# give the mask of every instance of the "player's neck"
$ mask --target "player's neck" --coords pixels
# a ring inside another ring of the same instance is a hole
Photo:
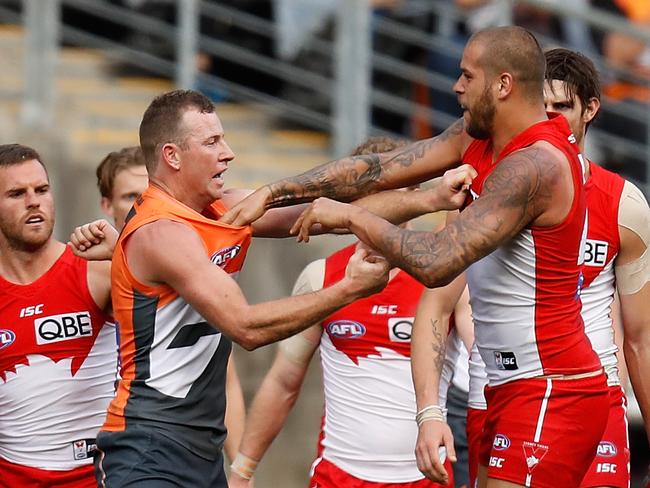
[[[174,180],[174,179],[169,180],[164,178],[152,177],[150,179],[150,184],[162,191],[166,193],[173,198],[199,213],[203,212],[204,209],[214,201],[201,197],[195,190],[186,188],[182,184],[182,180],[178,179]]]
[[[48,271],[65,250],[66,245],[50,237],[47,243],[37,250],[33,251],[19,250],[8,246],[6,242],[3,242],[0,251],[0,274],[5,280],[10,282],[24,285],[32,283]]]
[[[533,105],[527,104],[519,104],[502,108],[500,113],[495,116],[493,127],[492,140],[494,155],[496,158],[511,140],[533,125],[549,119],[542,104],[537,104]]]

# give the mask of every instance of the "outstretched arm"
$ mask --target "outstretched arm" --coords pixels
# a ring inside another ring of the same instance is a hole
[[[477,173],[470,165],[463,165],[445,173],[443,177],[434,180],[432,187],[422,190],[403,191],[397,190],[388,190],[372,194],[352,202],[353,205],[363,208],[384,218],[390,222],[400,224],[419,216],[441,210],[453,210],[459,208],[464,202],[467,190]],[[308,203],[294,206],[271,209],[252,224],[254,235],[258,237],[289,237],[300,225],[301,215],[308,207]],[[250,190],[227,190],[224,195],[223,202],[231,208],[251,194]],[[348,232],[347,229],[331,229],[316,225],[309,229],[310,235],[314,235],[329,232]]]
[[[356,299],[375,293],[385,286],[388,276],[388,266],[384,259],[359,249],[349,261],[345,276],[337,283],[316,292],[252,305],[248,303],[242,291],[230,275],[210,261],[202,241],[196,232],[185,224],[164,220],[159,220],[139,228],[131,235],[126,243],[125,253],[130,271],[141,283],[151,286],[166,284],[172,288],[210,323],[248,350],[283,339],[302,330]]]
[[[470,141],[464,130],[463,123],[460,119],[437,137],[417,142],[391,152],[342,158],[327,163],[294,177],[287,178],[262,187],[245,200],[230,210],[223,218],[223,222],[238,225],[243,225],[256,221],[268,209],[308,202],[322,196],[343,201],[350,201],[377,191],[408,186],[439,176],[446,170],[457,165],[460,161],[464,150]]]
[[[306,220],[330,227],[347,227],[365,243],[378,251],[388,259],[393,267],[400,267],[430,288],[447,284],[470,264],[485,256],[513,237],[528,224],[553,225],[561,221],[569,211],[573,197],[573,185],[568,164],[561,156],[545,147],[541,149],[534,147],[516,152],[501,161],[485,181],[481,196],[440,232],[436,233],[402,229],[360,208],[326,199],[315,200],[309,211],[314,215]]]

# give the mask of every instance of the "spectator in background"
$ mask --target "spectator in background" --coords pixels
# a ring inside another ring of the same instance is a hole
[[[609,72],[604,75],[603,95],[610,103],[603,106],[603,117],[594,125],[621,138],[632,141],[640,145],[646,145],[648,141],[647,116],[647,109],[650,102],[650,46],[642,40],[621,31],[599,31],[593,30],[594,39],[599,46]],[[645,154],[619,144],[608,144],[603,146],[603,165],[633,181],[647,181]],[[650,26],[650,3],[645,0],[592,0],[592,6],[623,17],[639,25]],[[619,106],[611,106],[612,101]]]

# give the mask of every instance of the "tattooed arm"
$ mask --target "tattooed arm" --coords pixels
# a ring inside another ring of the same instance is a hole
[[[471,140],[464,130],[463,123],[460,119],[437,137],[417,142],[390,152],[341,158],[321,165],[297,176],[286,178],[260,188],[246,199],[231,209],[220,221],[236,225],[242,225],[255,221],[268,209],[308,202],[323,196],[342,201],[350,201],[381,190],[409,186],[440,175],[446,170],[460,164],[463,153]]]
[[[363,215],[351,221],[350,230],[366,243],[381,252],[392,264],[405,270],[429,287],[445,285],[470,265],[487,255],[512,238],[527,225],[551,226],[561,222],[570,210],[574,191],[570,169],[563,155],[544,142],[512,154],[501,161],[486,180],[480,197],[439,233],[419,232],[400,229],[379,219],[367,218]]]
[[[460,275],[451,283],[444,287],[425,290],[420,300],[412,331],[411,344],[411,366],[418,412],[429,405],[439,405],[439,387],[445,352],[450,317],[465,287],[464,275]],[[444,445],[451,460],[455,461],[453,438],[449,427],[446,423],[430,420],[419,425],[415,454],[418,466],[421,472],[430,479],[446,484],[445,471],[439,456],[439,447]]]
[[[312,204],[310,222],[333,227],[346,227],[364,242],[382,253],[390,262],[392,266],[401,268],[429,287],[441,286],[448,283],[471,264],[490,253],[513,237],[527,225],[551,226],[561,222],[570,210],[574,191],[571,171],[565,158],[560,151],[546,143],[541,142],[512,154],[502,160],[485,181],[481,197],[461,213],[458,218],[438,233],[405,230],[359,208],[325,199],[318,199]]]

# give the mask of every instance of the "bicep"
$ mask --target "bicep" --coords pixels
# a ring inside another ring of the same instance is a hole
[[[538,167],[525,159],[520,157],[502,161],[486,180],[481,196],[456,217],[440,232],[443,242],[443,247],[456,248],[454,255],[462,262],[463,268],[492,252],[502,244],[510,240],[538,215],[537,207],[534,202],[540,177]]]
[[[150,280],[168,285],[203,316],[215,326],[223,327],[225,333],[234,327],[234,317],[241,316],[242,310],[248,305],[241,290],[232,277],[222,269],[211,262],[200,238],[194,230],[184,224],[168,221],[158,221],[141,228],[130,237],[127,250],[127,256],[146,256],[146,259],[138,259],[140,271]],[[166,246],[159,246],[159,242],[166,242]],[[129,266],[132,261],[129,257]]]
[[[620,250],[616,260],[616,280],[620,295],[628,295],[636,293],[650,280],[650,252],[648,248],[650,241],[650,209],[646,200],[638,188],[626,181],[620,200],[618,219],[620,242]]]
[[[623,322],[623,337],[626,342],[630,341],[634,342],[644,337],[650,337],[650,282],[647,282],[637,293],[625,295],[619,293],[622,320]]]

